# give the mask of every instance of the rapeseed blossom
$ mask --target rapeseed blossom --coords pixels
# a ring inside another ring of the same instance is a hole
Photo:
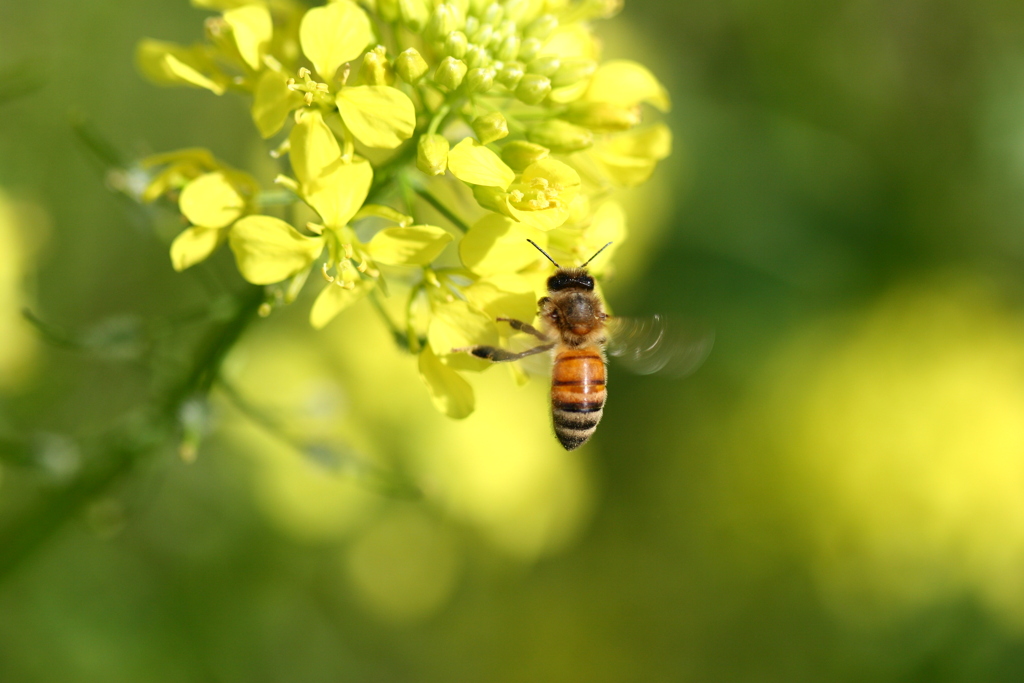
[[[147,159],[152,175],[142,199],[172,198],[189,225],[171,244],[171,264],[179,271],[192,267],[227,242],[243,278],[269,289],[268,302],[292,303],[316,270],[325,282],[309,312],[311,326],[322,329],[362,297],[402,297],[405,319],[395,320],[380,306],[382,317],[404,347],[418,355],[420,374],[436,407],[451,418],[466,418],[475,408],[473,389],[460,373],[485,369],[488,363],[451,350],[462,346],[505,343],[513,331],[496,316],[532,319],[550,264],[525,241],[530,238],[562,263],[582,262],[608,240],[615,243],[591,268],[601,275],[626,235],[625,213],[613,197],[617,189],[643,183],[671,149],[671,135],[664,123],[645,123],[653,111],[669,109],[667,91],[643,65],[625,60],[600,62],[600,44],[591,31],[592,21],[614,15],[621,6],[614,0],[456,0],[440,3],[429,0],[338,0],[310,8],[291,0],[192,0],[196,6],[217,12],[205,22],[205,41],[188,47],[149,39],[138,46],[137,61],[144,74],[158,84],[202,88],[219,95],[232,91],[248,98],[254,126],[275,158],[289,158],[271,188],[201,149],[188,149]]]

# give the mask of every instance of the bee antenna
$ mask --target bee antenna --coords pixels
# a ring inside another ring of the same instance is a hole
[[[612,244],[612,242],[608,242],[596,252],[593,256],[580,266],[581,268],[585,267],[592,261],[602,252],[608,247]]]
[[[532,245],[539,251],[550,261],[558,268],[562,267],[550,257],[544,250],[539,247],[536,243],[529,239],[526,240]]]

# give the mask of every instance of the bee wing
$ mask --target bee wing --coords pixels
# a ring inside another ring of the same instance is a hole
[[[608,321],[609,341],[606,346],[607,353],[618,360],[621,365],[638,374],[662,373],[674,377],[682,377],[692,373],[702,364],[711,351],[714,341],[714,331],[706,326],[694,324],[684,325],[675,321],[670,321],[659,315],[644,318],[614,317]]]

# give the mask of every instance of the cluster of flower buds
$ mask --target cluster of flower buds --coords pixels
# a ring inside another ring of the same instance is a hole
[[[452,348],[503,342],[513,331],[494,322],[499,315],[530,320],[549,265],[525,240],[530,238],[563,264],[583,261],[609,240],[615,244],[591,267],[600,275],[626,235],[624,212],[612,197],[615,188],[642,184],[670,151],[671,137],[664,123],[642,123],[647,109],[668,110],[668,94],[646,67],[628,60],[601,61],[590,21],[617,13],[617,0],[364,0],[338,0],[310,8],[292,0],[194,0],[194,4],[218,13],[206,20],[206,41],[189,47],[145,39],[136,52],[140,68],[154,83],[204,88],[219,95],[234,90],[251,98],[251,118],[276,159],[288,155],[289,165],[267,191],[254,176],[228,166],[203,149],[182,150],[145,160],[153,175],[143,200],[173,197],[190,225],[171,244],[171,264],[180,271],[202,261],[227,241],[245,280],[273,286],[278,301],[293,302],[314,270],[327,281],[311,308],[310,321],[318,329],[366,295],[404,296],[403,321],[387,320],[420,358],[420,370],[437,407],[454,418],[473,411],[473,392],[460,371],[484,369],[486,362],[451,352]]]

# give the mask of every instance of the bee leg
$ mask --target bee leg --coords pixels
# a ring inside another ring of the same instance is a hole
[[[554,343],[551,343],[542,345],[517,353],[508,350],[490,346],[477,346],[452,349],[452,352],[467,352],[477,357],[494,362],[505,362],[518,360],[525,357],[547,351],[554,347]]]
[[[495,320],[506,322],[514,329],[531,335],[542,341],[550,341],[549,337],[545,335],[532,326],[519,320],[505,317],[499,317]]]

